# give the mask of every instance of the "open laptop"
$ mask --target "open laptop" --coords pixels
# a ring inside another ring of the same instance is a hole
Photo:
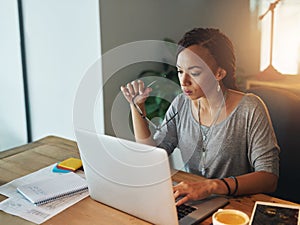
[[[204,219],[210,215],[215,211],[229,202],[225,197],[215,197],[205,200],[190,203],[188,207],[192,207],[191,213],[179,219],[173,193],[170,167],[167,153],[163,149],[134,142],[106,135],[98,134],[79,129],[75,131],[81,157],[86,177],[91,198],[95,200],[132,215],[155,224],[172,225],[178,224],[182,225],[193,224]]]

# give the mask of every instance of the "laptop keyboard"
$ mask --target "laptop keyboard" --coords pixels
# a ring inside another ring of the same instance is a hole
[[[183,205],[177,206],[176,205],[177,210],[178,220],[182,219],[184,217],[192,212],[196,210],[196,208],[194,207],[182,204]]]

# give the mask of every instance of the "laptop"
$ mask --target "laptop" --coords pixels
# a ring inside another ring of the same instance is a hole
[[[75,132],[89,190],[90,196],[92,199],[154,224],[183,225],[193,224],[206,218],[214,212],[228,203],[228,198],[217,196],[205,200],[192,202],[180,207],[184,207],[185,214],[190,211],[189,215],[184,215],[176,211],[180,210],[175,205],[175,200],[173,196],[171,173],[168,156],[164,149],[146,145],[106,135],[90,132],[85,130],[77,129]]]

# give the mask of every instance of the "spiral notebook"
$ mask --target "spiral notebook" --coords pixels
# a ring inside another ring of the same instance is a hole
[[[17,187],[17,191],[21,193],[23,196],[36,205],[40,205],[65,197],[81,192],[86,191],[88,189],[86,180],[71,171],[70,173],[62,174],[50,179],[42,180],[23,185]]]

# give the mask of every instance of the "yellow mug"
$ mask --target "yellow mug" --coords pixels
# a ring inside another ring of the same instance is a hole
[[[248,225],[249,221],[249,219],[248,215],[241,211],[233,209],[219,209],[218,211],[214,213],[212,217],[213,223],[213,225]]]

